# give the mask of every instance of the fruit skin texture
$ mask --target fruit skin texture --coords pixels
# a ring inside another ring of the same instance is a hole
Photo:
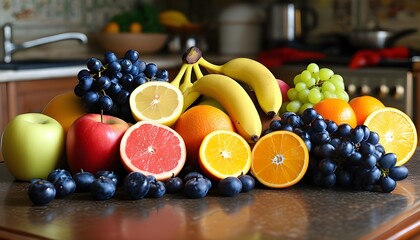
[[[42,179],[37,179],[33,181],[32,181],[28,188],[28,194],[29,198],[34,205],[41,206],[46,205],[54,199],[55,199],[56,194],[56,190],[53,184],[50,182],[46,180]]]
[[[64,154],[65,146],[65,130],[58,121],[44,114],[38,113],[24,113],[16,116],[6,125],[2,137],[2,146],[3,158],[10,172],[17,180],[28,181],[35,178],[46,178],[49,173],[61,165]]]
[[[255,91],[259,104],[266,114],[271,117],[278,113],[282,104],[282,93],[275,77],[268,68],[259,62],[249,58],[235,58],[222,65],[218,66],[211,63],[200,57],[198,63],[211,72],[223,74],[244,83],[249,86]]]
[[[283,103],[289,101],[287,94],[287,92],[291,87],[284,81],[280,79],[277,79],[278,84],[282,94],[282,99]]]
[[[262,128],[261,121],[256,107],[247,92],[241,85],[231,78],[227,76],[219,74],[207,74],[194,82],[193,86],[187,89],[184,94],[184,106],[188,106],[192,103],[189,97],[199,93],[206,96],[211,97],[218,101],[224,108],[233,122],[234,125],[237,132],[249,142],[256,142],[261,134]],[[277,82],[274,83],[277,89],[279,88]],[[280,95],[280,90],[278,90],[278,94]]]
[[[122,136],[128,128],[129,124],[123,120],[113,116],[105,115],[102,116],[104,122],[101,122],[101,115],[92,113],[83,116],[76,120],[69,129],[66,141],[66,148],[67,162],[73,174],[81,170],[93,173],[95,173],[101,170],[110,170],[115,171],[119,170],[120,164],[119,146]]]
[[[85,109],[81,99],[74,94],[72,90],[56,96],[52,99],[47,104],[42,111],[42,113],[51,117],[58,121],[63,127],[67,132],[72,123],[78,118],[86,114],[87,114],[86,109]]]
[[[378,99],[374,97],[370,96],[359,96],[361,97],[356,97],[351,99],[349,102],[350,105],[353,109],[356,115],[357,121],[357,125],[362,125],[366,119],[369,114],[378,109],[386,106]]]
[[[208,105],[198,105],[192,107],[183,113],[178,119],[174,126],[174,130],[179,133],[184,140],[186,146],[187,154],[186,163],[190,165],[197,170],[200,169],[198,161],[199,155],[199,150],[201,143],[206,135],[215,130],[222,130],[236,131],[232,122],[228,115],[218,108]]]
[[[331,98],[322,100],[313,107],[323,118],[327,120],[331,120],[337,123],[337,125],[343,124],[345,123],[349,124],[353,128],[357,126],[357,120],[356,115],[353,109],[348,102],[340,99]]]

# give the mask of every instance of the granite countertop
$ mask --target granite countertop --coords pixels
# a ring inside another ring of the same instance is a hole
[[[56,199],[46,206],[40,207],[33,207],[27,196],[28,183],[14,181],[8,172],[4,163],[0,163],[0,238],[13,239],[265,239],[383,239],[387,238],[404,239],[415,236],[420,237],[420,148],[406,165],[410,172],[408,178],[399,182],[397,188],[390,194],[385,193],[329,189],[324,189],[301,183],[286,189],[270,189],[258,188],[248,193],[242,193],[232,198],[219,197],[213,190],[204,199],[189,199],[180,194],[167,194],[159,199],[146,198],[136,201],[125,199],[123,194],[119,194],[113,199],[105,201],[93,201],[89,194],[77,193],[65,199]]]

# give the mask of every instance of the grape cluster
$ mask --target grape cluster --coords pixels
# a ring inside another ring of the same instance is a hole
[[[286,112],[282,114],[280,120],[272,120],[269,128],[264,130],[263,135],[267,134],[273,131],[283,130],[292,131],[301,137],[307,146],[310,153],[310,163],[305,178],[316,185],[329,188],[336,186],[360,190],[373,191],[381,189],[384,192],[392,192],[396,186],[396,182],[405,179],[408,175],[408,169],[404,166],[396,166],[397,158],[394,153],[386,152],[384,148],[379,142],[379,135],[364,125],[360,125],[353,128],[347,124],[337,125],[334,121],[326,120],[312,108],[307,108],[301,115],[291,112]]]
[[[332,98],[336,98],[344,100],[348,103],[349,97],[345,89],[344,81],[341,75],[334,73],[330,68],[322,68],[320,69],[318,65],[314,63],[310,63],[305,70],[295,76],[293,80],[294,84],[294,87],[289,89],[287,95],[289,102],[285,103],[286,111],[302,114],[305,109],[313,107],[317,103],[324,99]]]
[[[129,105],[129,98],[132,91],[140,85],[148,81],[169,81],[169,76],[168,71],[164,69],[158,69],[157,65],[153,63],[147,63],[139,58],[139,53],[134,50],[128,50],[125,54],[123,58],[118,58],[114,52],[109,51],[105,53],[103,62],[96,58],[90,58],[87,62],[87,69],[83,69],[77,74],[78,82],[74,89],[75,94],[81,98],[88,111],[88,112],[99,113],[115,116],[130,122],[134,121],[131,113],[131,109]]]

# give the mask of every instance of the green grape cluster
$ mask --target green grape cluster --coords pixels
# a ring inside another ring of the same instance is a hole
[[[341,75],[334,73],[330,68],[321,68],[315,63],[310,63],[302,72],[294,77],[294,86],[287,91],[288,102],[284,103],[286,107],[285,110],[287,111],[301,114],[305,109],[313,107],[317,103],[324,99],[332,98],[336,98],[344,100],[347,102],[349,101],[349,96],[345,90],[344,80]]]

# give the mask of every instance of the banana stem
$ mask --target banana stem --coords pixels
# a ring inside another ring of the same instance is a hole
[[[197,61],[198,64],[202,66],[207,70],[212,73],[219,73],[219,74],[223,72],[223,65],[216,65],[208,61],[202,57]]]
[[[192,64],[188,64],[188,65],[185,72],[184,77],[183,83],[180,85],[179,89],[184,93],[188,88],[192,86],[191,76],[193,68],[193,66]]]
[[[172,85],[178,88],[180,87],[180,83],[182,78],[183,77],[186,70],[189,65],[190,64],[183,64],[177,75],[171,82]]]
[[[194,64],[193,69],[194,67],[194,72],[195,74],[197,79],[201,78],[202,76],[203,78],[203,74],[200,68],[199,64]]]

